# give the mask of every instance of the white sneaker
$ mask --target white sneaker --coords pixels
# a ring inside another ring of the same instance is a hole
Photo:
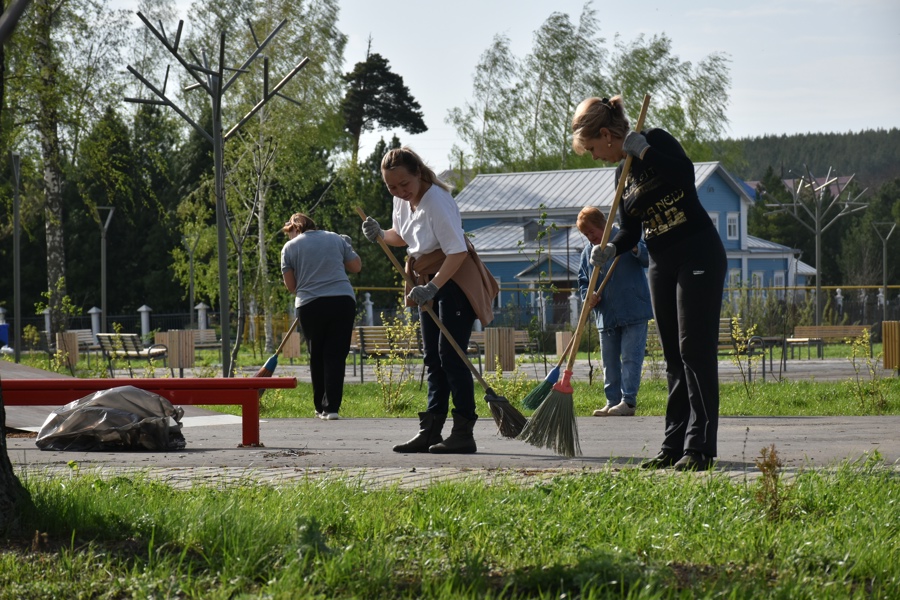
[[[341,418],[338,413],[323,413],[323,417],[321,417],[325,420],[338,420]]]
[[[623,401],[616,405],[609,408],[607,412],[608,416],[635,416],[636,407],[630,405]]]
[[[603,407],[592,412],[593,416],[600,417],[604,417],[608,415],[608,411],[610,410],[611,406],[607,404]]]
[[[316,411],[315,416],[317,418],[324,420],[326,419],[327,413],[323,411],[321,412]]]

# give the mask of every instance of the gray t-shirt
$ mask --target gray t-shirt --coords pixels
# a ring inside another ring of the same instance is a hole
[[[345,296],[356,297],[344,266],[345,262],[359,257],[349,244],[337,234],[329,231],[313,230],[298,235],[283,246],[281,253],[281,267],[282,273],[292,268],[297,282],[296,294],[298,307],[322,297]]]

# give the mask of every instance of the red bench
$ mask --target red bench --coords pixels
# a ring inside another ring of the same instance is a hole
[[[125,382],[121,379],[3,379],[2,384],[3,403],[8,406],[26,406],[63,405],[97,391],[126,385],[130,385],[162,396],[175,405],[240,405],[242,409],[242,446],[260,446],[259,431],[259,391],[266,389],[292,389],[297,387],[297,378],[281,377],[255,378],[194,378],[132,379]]]

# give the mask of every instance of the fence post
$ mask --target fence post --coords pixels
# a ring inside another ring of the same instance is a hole
[[[207,311],[209,308],[209,306],[202,302],[201,302],[194,307],[198,312],[198,329],[202,330],[208,328],[207,315]]]
[[[91,320],[91,324],[92,336],[96,342],[96,336],[100,331],[100,318],[102,310],[95,306],[88,310]]]
[[[364,293],[365,301],[364,299],[363,304],[365,311],[365,324],[368,326],[372,326],[374,323],[373,305],[375,304],[371,300],[371,294],[368,292]]]
[[[150,313],[152,309],[146,305],[142,305],[138,310],[140,314],[141,324],[141,334],[142,340],[147,340],[149,335],[150,329]]]

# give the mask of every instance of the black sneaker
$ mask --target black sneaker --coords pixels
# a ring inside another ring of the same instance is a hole
[[[645,469],[659,469],[671,467],[677,463],[679,458],[669,454],[664,451],[660,451],[656,457],[644,461],[640,464],[640,468]]]
[[[684,456],[674,464],[675,471],[705,471],[710,469],[714,462],[714,458],[699,452],[686,452]]]

